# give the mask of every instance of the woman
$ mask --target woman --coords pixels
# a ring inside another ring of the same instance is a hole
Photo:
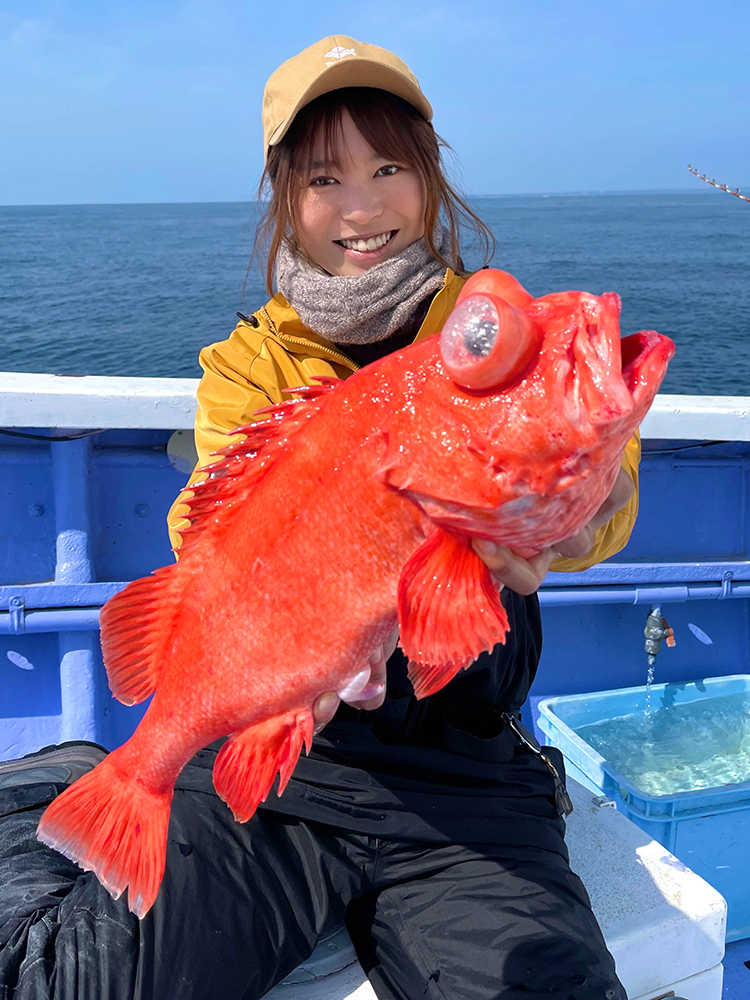
[[[0,984],[15,988],[14,1000],[39,997],[258,998],[311,953],[322,932],[346,921],[359,956],[380,998],[621,998],[625,996],[579,880],[568,867],[558,795],[548,767],[503,721],[503,713],[517,713],[533,680],[542,640],[536,591],[548,569],[581,570],[624,546],[635,516],[638,443],[630,443],[617,484],[598,516],[574,538],[527,561],[502,548],[477,542],[475,549],[503,587],[511,630],[506,644],[485,655],[438,694],[417,703],[394,637],[373,659],[371,688],[347,706],[330,692],[316,702],[317,737],[310,757],[301,760],[282,798],[272,796],[246,826],[237,825],[213,791],[210,771],[217,748],[204,750],[180,775],[173,805],[165,880],[155,906],[141,924],[90,875],[30,840],[46,793],[34,768],[86,768],[87,747],[70,763],[70,748],[24,761],[26,808],[7,809],[14,848],[0,861],[7,897],[0,918]],[[263,114],[271,200],[260,238],[268,238],[268,286],[280,289],[266,306],[241,321],[229,339],[203,350],[196,437],[200,466],[263,406],[283,400],[283,390],[327,374],[344,378],[363,365],[440,329],[466,279],[459,253],[458,221],[462,217],[487,237],[487,230],[445,181],[429,105],[405,64],[384,50],[341,36],[323,40],[282,65],[267,83]],[[190,484],[169,515],[173,541],[178,551]],[[548,751],[561,772],[560,754]]]

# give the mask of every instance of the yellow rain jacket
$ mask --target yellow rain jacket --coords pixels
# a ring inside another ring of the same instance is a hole
[[[265,306],[238,324],[228,340],[210,345],[201,352],[200,363],[205,373],[198,388],[195,442],[199,460],[195,471],[169,512],[168,523],[173,547],[178,551],[181,540],[179,531],[188,524],[184,519],[192,483],[202,477],[197,470],[211,462],[211,453],[228,445],[227,432],[252,421],[257,409],[285,400],[282,389],[307,384],[313,376],[347,377],[359,367],[328,340],[305,327],[294,309],[280,293]],[[637,433],[627,444],[622,463],[633,479],[637,490],[626,505],[596,533],[594,546],[587,556],[577,560],[559,559],[550,567],[555,572],[571,572],[585,569],[619,552],[629,539],[637,514],[638,465],[640,458],[640,441]],[[435,295],[415,340],[420,340],[440,330],[453,307],[466,279],[448,269],[442,287]]]

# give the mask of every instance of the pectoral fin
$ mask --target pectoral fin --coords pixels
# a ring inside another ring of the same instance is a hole
[[[470,665],[480,653],[504,642],[509,625],[497,588],[488,569],[475,553],[468,538],[455,536],[438,528],[412,556],[402,570],[398,590],[398,608],[402,647],[409,659],[409,676],[418,699],[428,696],[443,688],[460,670]]]

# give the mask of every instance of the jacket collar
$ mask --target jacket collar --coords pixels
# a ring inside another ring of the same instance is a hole
[[[296,312],[281,293],[277,293],[259,312],[258,316],[274,338],[278,340],[290,352],[316,356],[337,362],[355,370],[359,367],[328,339],[312,331],[303,324]],[[447,269],[443,284],[435,295],[425,318],[415,338],[415,343],[441,330],[467,278],[456,275],[451,269]]]

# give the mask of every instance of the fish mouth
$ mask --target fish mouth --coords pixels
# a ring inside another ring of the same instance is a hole
[[[393,240],[400,230],[389,230],[368,236],[345,238],[333,241],[348,253],[352,253],[358,257],[369,257],[379,255]]]
[[[675,346],[672,340],[652,330],[644,330],[622,339],[620,345],[622,378],[635,404],[650,402],[664,376],[667,364],[675,352]]]

